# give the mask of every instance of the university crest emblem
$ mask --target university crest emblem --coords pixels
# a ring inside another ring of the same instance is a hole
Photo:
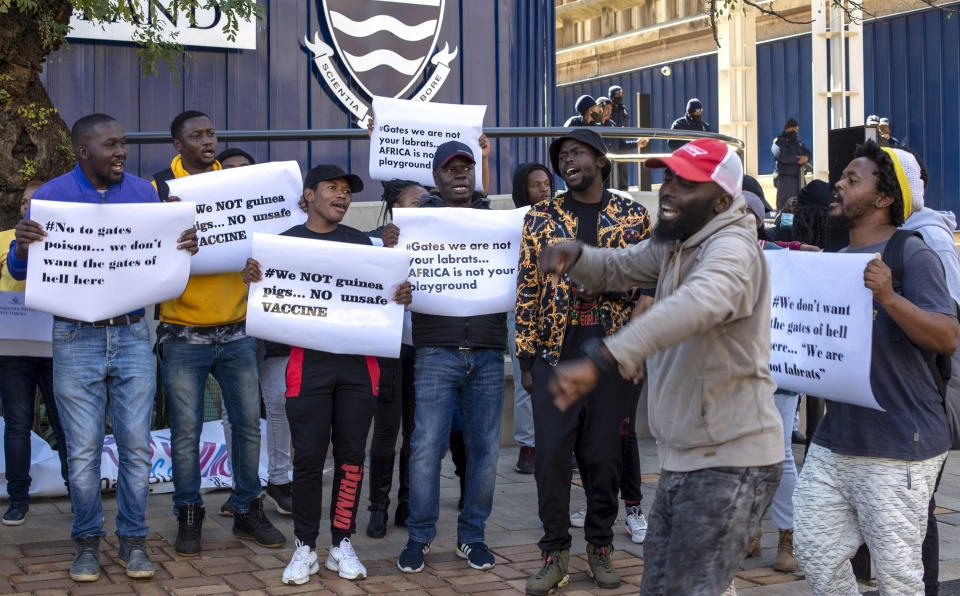
[[[335,53],[343,64],[349,79],[358,86],[366,97],[381,96],[395,98],[403,96],[417,101],[430,101],[443,85],[450,71],[450,62],[457,57],[457,47],[451,51],[445,42],[441,51],[436,51],[441,28],[446,0],[320,0],[319,4],[333,47],[324,42],[318,29],[312,43],[305,38],[305,46],[313,53],[318,75],[348,111],[356,117],[358,126],[365,127],[370,105],[356,94],[341,76],[332,59]],[[434,71],[411,96],[410,91],[431,65]]]

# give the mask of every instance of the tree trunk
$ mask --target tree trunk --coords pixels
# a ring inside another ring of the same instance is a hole
[[[73,6],[69,0],[38,0],[34,11],[21,12],[16,1],[10,3],[9,12],[3,15],[0,30],[0,230],[10,228],[17,221],[19,199],[28,180],[49,180],[69,170],[74,164],[67,125],[55,110],[39,77],[45,58],[60,46],[60,38],[51,32],[51,25],[58,23],[65,26],[69,21]]]

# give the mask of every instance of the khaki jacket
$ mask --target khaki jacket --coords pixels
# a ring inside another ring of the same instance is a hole
[[[745,200],[739,196],[727,211],[718,215],[687,240],[670,244],[649,240],[623,249],[605,250],[586,248],[570,274],[591,290],[616,291],[637,286],[656,287],[655,303],[643,317],[604,341],[620,365],[629,371],[637,370],[646,359],[648,374],[648,417],[651,430],[658,441],[662,469],[679,472],[726,466],[742,467],[772,465],[784,460],[782,423],[772,397],[776,387],[768,371],[770,344],[770,275],[757,240],[754,217],[745,212]]]

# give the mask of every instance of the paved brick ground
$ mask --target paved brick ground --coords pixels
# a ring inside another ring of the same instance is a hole
[[[526,577],[538,567],[540,556],[536,543],[542,532],[536,513],[536,488],[532,477],[513,472],[517,449],[504,448],[501,456],[494,510],[487,526],[487,541],[498,562],[489,572],[474,571],[454,555],[459,486],[449,461],[444,462],[441,479],[441,517],[435,542],[423,573],[410,575],[400,573],[394,563],[406,540],[406,530],[390,526],[386,539],[373,540],[363,534],[368,514],[362,506],[354,545],[371,576],[360,582],[347,582],[321,566],[321,573],[303,586],[285,586],[279,580],[293,548],[267,549],[232,538],[232,519],[216,516],[216,510],[229,494],[223,491],[205,494],[208,516],[204,525],[204,552],[197,558],[176,557],[172,545],[177,532],[169,494],[151,494],[147,517],[152,531],[148,538],[149,553],[158,570],[153,581],[130,581],[113,559],[118,545],[114,536],[106,537],[101,546],[102,577],[96,583],[78,584],[69,579],[67,571],[72,560],[73,544],[69,540],[70,506],[66,499],[34,500],[27,523],[15,528],[0,526],[0,593],[67,594],[162,594],[193,595],[231,593],[246,594],[428,594],[436,596],[463,594],[521,594]],[[585,544],[580,530],[572,530],[571,584],[560,592],[566,596],[637,593],[643,568],[642,546],[633,544],[623,532],[621,518],[616,525],[613,559],[624,580],[620,590],[599,590],[586,576]],[[767,519],[764,524],[763,557],[746,560],[734,583],[743,595],[785,596],[811,593],[799,574],[781,574],[769,568],[776,550],[777,534]],[[941,579],[960,577],[958,540],[960,517],[953,508],[960,506],[960,464],[955,470],[949,465],[942,489],[941,531],[944,563]],[[641,441],[644,502],[650,504],[658,477],[654,442]],[[104,495],[105,523],[108,533],[113,533],[116,503],[112,495]],[[292,540],[291,518],[279,515],[268,505],[269,518]],[[577,481],[571,488],[571,510],[586,504]],[[318,545],[325,544],[328,528],[323,521]],[[321,562],[327,553],[320,548]],[[367,503],[365,486],[362,502]]]

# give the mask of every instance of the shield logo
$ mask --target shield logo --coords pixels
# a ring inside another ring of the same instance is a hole
[[[443,18],[445,0],[322,0],[323,11],[331,38],[339,55],[354,81],[370,96],[400,97],[408,91],[425,69],[436,46]]]

